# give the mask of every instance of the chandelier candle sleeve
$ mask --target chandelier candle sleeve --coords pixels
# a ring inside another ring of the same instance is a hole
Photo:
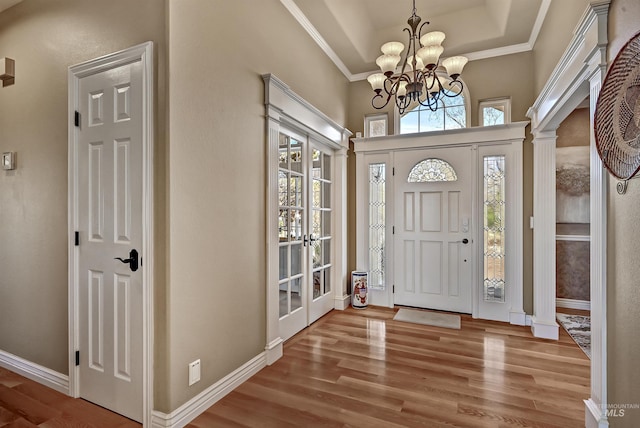
[[[404,43],[395,41],[384,43],[381,48],[382,55],[377,58],[376,63],[380,68],[381,72],[370,75],[367,79],[371,85],[375,94],[372,99],[372,106],[377,109],[383,109],[393,99],[401,114],[419,104],[428,108],[432,111],[436,111],[446,97],[452,98],[460,95],[464,89],[462,81],[458,79],[468,59],[461,56],[450,57],[440,63],[440,57],[444,51],[442,44],[446,35],[440,31],[433,31],[422,35],[422,28],[430,22],[421,23],[421,19],[416,13],[415,0],[413,0],[413,11],[408,21],[409,27],[404,29],[409,36],[406,52]]]

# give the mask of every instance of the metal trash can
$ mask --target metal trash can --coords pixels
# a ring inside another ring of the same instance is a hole
[[[352,307],[358,309],[365,309],[368,305],[368,272],[358,271],[352,271]]]

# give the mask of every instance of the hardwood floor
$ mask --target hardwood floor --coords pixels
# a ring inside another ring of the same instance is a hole
[[[531,338],[530,328],[473,319],[463,315],[461,331],[392,321],[394,310],[370,307],[364,310],[334,311],[285,343],[283,358],[260,372],[199,416],[188,426],[192,428],[217,427],[453,427],[556,427],[567,428],[584,426],[584,400],[589,394],[589,360],[562,328],[558,342]],[[85,401],[72,399],[0,368],[0,427],[137,427],[141,426]]]
[[[530,328],[473,319],[463,315],[461,331],[392,321],[394,310],[370,307],[365,310],[334,311],[286,343],[283,358],[260,372],[194,420],[189,427],[426,427],[584,427],[584,399],[588,398],[590,361],[562,329],[559,342],[531,338]]]
[[[138,428],[142,425],[83,400],[71,398],[63,394],[0,367],[0,428],[27,428],[31,427],[52,428],[72,427],[79,428],[107,427],[112,428]]]

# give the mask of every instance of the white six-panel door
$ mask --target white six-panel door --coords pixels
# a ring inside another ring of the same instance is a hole
[[[394,177],[395,223],[394,244],[394,304],[467,313],[472,313],[472,279],[473,259],[472,206],[474,157],[470,147],[413,150],[396,152],[394,161],[395,173]],[[443,174],[450,171],[441,171],[450,166],[456,179],[446,182]],[[409,180],[412,170],[414,178]]]
[[[140,62],[134,62],[81,78],[79,82],[79,103],[80,123],[77,132],[76,149],[78,186],[77,193],[77,212],[79,239],[77,267],[79,320],[80,380],[79,385],[81,397],[138,421],[143,420],[143,297],[142,268],[134,269],[133,263],[124,263],[115,258],[128,260],[134,248],[139,254],[138,264],[143,263],[142,244],[142,176],[143,172],[142,133],[142,66]]]

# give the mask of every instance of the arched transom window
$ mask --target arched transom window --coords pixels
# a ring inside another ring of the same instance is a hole
[[[457,175],[453,167],[447,162],[441,159],[433,158],[429,158],[417,163],[411,170],[408,176],[408,182],[412,183],[435,182],[442,182],[457,181]]]

